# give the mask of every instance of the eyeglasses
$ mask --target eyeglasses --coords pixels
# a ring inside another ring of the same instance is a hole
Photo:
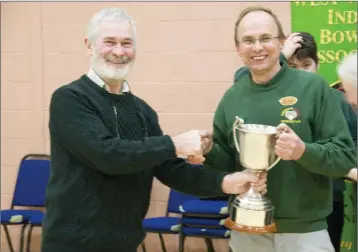
[[[257,42],[255,41],[259,41],[262,45],[269,44],[275,39],[279,38],[279,36],[273,37],[275,36],[266,35],[258,38],[250,37],[246,37],[241,41],[238,42],[247,46],[252,46]]]

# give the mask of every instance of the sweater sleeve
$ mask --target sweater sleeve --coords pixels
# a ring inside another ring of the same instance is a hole
[[[213,169],[225,171],[232,172],[236,170],[236,159],[235,161],[236,152],[231,149],[228,137],[229,132],[233,132],[226,123],[226,120],[224,106],[225,95],[220,102],[216,110],[214,118],[213,127],[213,145],[212,150],[204,157],[206,158],[205,165]]]
[[[207,169],[203,169],[202,166],[194,166],[188,163],[184,159],[178,158],[172,158],[164,163],[155,167],[154,168],[154,176],[162,183],[178,191],[202,197],[207,197],[223,195],[222,188],[222,183],[224,176],[228,173]],[[164,135],[157,119],[152,122],[153,125],[151,135],[158,136]],[[153,110],[154,115],[152,118],[158,118]]]
[[[56,90],[52,95],[50,107],[50,120],[49,125],[51,136],[56,138],[68,151],[90,167],[106,174],[121,174],[130,173],[144,169],[148,169],[163,163],[169,159],[176,157],[175,148],[173,143],[170,137],[166,135],[162,136],[148,137],[138,141],[124,140],[111,134],[106,126],[83,96],[75,91],[65,86]]]
[[[341,107],[332,89],[330,89],[324,93],[320,104],[315,111],[315,122],[313,135],[315,141],[312,143],[305,143],[306,147],[304,154],[297,162],[303,165],[307,169],[315,173],[333,177],[342,177],[348,173],[351,168],[355,167],[356,157],[356,153],[353,142],[348,129],[347,124],[343,115]],[[324,85],[328,85],[325,82]]]
[[[168,161],[161,165],[154,168],[154,174],[157,179],[164,184],[174,189],[188,194],[195,195],[201,197],[210,197],[224,195],[222,188],[223,177],[229,173],[213,170],[208,168],[204,168],[199,166],[193,166],[184,160],[179,158],[175,158]]]

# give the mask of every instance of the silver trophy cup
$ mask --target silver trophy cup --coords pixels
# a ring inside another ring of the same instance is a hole
[[[276,140],[278,133],[275,127],[266,125],[254,124],[245,124],[241,118],[236,117],[233,127],[233,135],[236,148],[239,153],[241,165],[247,169],[247,171],[257,176],[275,166],[281,159],[275,153],[274,149]],[[276,225],[274,221],[274,207],[269,199],[254,191],[252,184],[250,188],[245,194],[237,196],[230,208],[230,217],[225,221],[225,226],[233,230],[250,233],[271,233],[276,232]]]

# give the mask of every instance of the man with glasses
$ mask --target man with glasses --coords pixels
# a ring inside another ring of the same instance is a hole
[[[214,119],[213,143],[204,150],[206,160],[205,164],[211,168],[231,171],[245,169],[240,164],[233,142],[232,126],[237,115],[247,123],[272,125],[285,132],[280,135],[276,142],[275,153],[283,159],[268,174],[268,195],[275,207],[275,220],[278,231],[274,234],[251,234],[232,231],[230,247],[233,252],[245,251],[260,252],[334,252],[327,230],[326,218],[332,210],[332,187],[330,177],[343,177],[355,166],[356,156],[355,148],[339,104],[332,91],[323,78],[316,74],[290,68],[285,61],[279,59],[281,48],[284,44],[285,38],[281,24],[276,15],[269,9],[262,7],[249,7],[241,12],[235,26],[235,41],[238,52],[250,73],[241,77],[224,95],[217,108]]]

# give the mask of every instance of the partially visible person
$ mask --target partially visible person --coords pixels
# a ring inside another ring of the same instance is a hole
[[[357,182],[357,178],[358,172],[357,168],[353,168],[346,177],[354,181],[355,182]]]
[[[265,175],[260,179],[244,172],[229,173],[206,169],[194,168],[178,156],[201,155],[210,136],[208,132],[193,130],[172,137],[163,133],[159,123],[157,113],[143,100],[131,92],[126,79],[132,69],[136,56],[136,29],[132,19],[123,9],[109,8],[96,13],[90,21],[85,42],[90,58],[90,68],[87,74],[83,74],[71,83],[59,87],[51,96],[49,125],[51,144],[51,174],[46,193],[46,211],[43,224],[41,252],[134,252],[145,237],[146,233],[141,222],[148,212],[153,179],[155,177],[164,184],[179,191],[200,196],[214,196],[226,194],[239,194],[247,191],[251,183],[255,183],[256,190],[261,193],[265,193]]]
[[[316,73],[318,69],[319,65],[317,44],[313,36],[307,32],[301,32],[290,35],[285,43],[284,50],[293,51],[292,56],[287,58],[290,66],[297,69]],[[344,191],[347,189],[343,178],[333,179],[333,211],[327,218],[328,230],[331,240],[336,252],[340,252],[340,247],[344,223]],[[340,83],[336,83],[334,92],[341,105],[342,111],[345,117],[352,139],[357,147],[357,115],[346,100],[341,88]],[[294,41],[298,41],[299,46],[296,49],[290,45]],[[356,167],[346,176],[349,177],[356,172]],[[294,38],[300,36],[300,40]]]
[[[357,110],[357,52],[350,54],[344,58],[338,67],[338,77],[339,75],[341,82],[342,80],[342,85],[346,93],[347,99],[350,104]]]
[[[206,166],[216,169],[231,171],[245,169],[241,165],[233,143],[232,126],[236,116],[241,117],[247,123],[256,123],[270,125],[279,125],[278,129],[285,129],[276,142],[275,153],[283,159],[275,167],[268,172],[268,195],[275,207],[275,219],[278,229],[277,233],[256,235],[232,231],[230,242],[230,247],[233,252],[245,251],[256,252],[334,252],[327,229],[326,217],[332,212],[332,196],[331,177],[343,177],[355,164],[356,152],[341,110],[333,91],[322,77],[316,74],[290,68],[285,60],[280,59],[280,52],[286,38],[283,32],[282,26],[276,15],[268,8],[257,6],[244,9],[240,14],[235,26],[235,41],[238,52],[247,68],[239,69],[250,73],[243,76],[225,93],[216,110],[214,119],[213,144],[205,150]],[[332,127],[332,120],[335,121],[336,127]]]
[[[357,112],[358,111],[354,110],[354,107],[350,105],[348,106],[349,102],[347,100],[346,96],[346,92],[343,86],[342,81],[338,81],[331,86],[331,87],[345,94],[344,98],[339,97],[339,98],[342,102],[342,109],[345,116],[347,120],[352,137],[355,142],[356,148],[357,146]],[[354,168],[344,177],[354,182],[357,182],[357,172],[358,174],[357,168]]]
[[[347,99],[348,101],[355,110],[357,114],[358,105],[357,107],[357,52],[354,53],[352,53],[344,58],[341,63],[338,67],[338,74],[342,82],[342,86],[346,94]],[[353,169],[352,169],[348,175],[349,178],[357,182],[357,168]]]

